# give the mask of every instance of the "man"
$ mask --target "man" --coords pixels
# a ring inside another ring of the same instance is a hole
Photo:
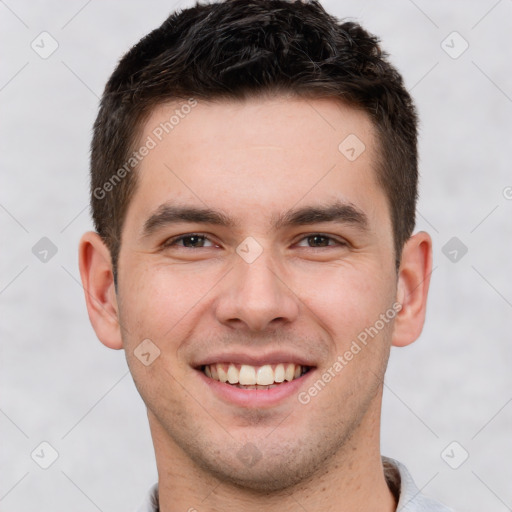
[[[400,77],[381,52],[377,39],[352,22],[343,23],[327,14],[319,4],[276,0],[230,0],[194,7],[172,15],[124,56],[107,84],[94,128],[91,160],[92,210],[97,232],[85,233],[80,244],[80,268],[90,319],[101,342],[113,349],[124,348],[133,379],[146,405],[156,456],[159,479],[141,510],[180,511],[443,511],[449,509],[421,495],[403,465],[380,455],[379,436],[383,379],[391,346],[406,346],[418,338],[423,326],[432,260],[431,238],[424,231],[413,235],[417,189],[416,112]]]

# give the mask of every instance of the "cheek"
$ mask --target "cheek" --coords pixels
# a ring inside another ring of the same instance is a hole
[[[312,268],[307,272],[303,271],[296,273],[294,280],[300,292],[296,293],[314,315],[315,321],[320,322],[327,328],[334,338],[346,341],[356,336],[367,327],[374,324],[381,314],[386,312],[391,306],[394,298],[392,285],[388,275],[386,280],[381,269],[376,265],[355,266],[347,264],[339,264]]]
[[[179,386],[173,378],[175,372],[182,373],[186,367],[176,356],[176,352],[182,340],[188,338],[196,323],[194,315],[195,308],[207,291],[202,289],[206,284],[199,285],[200,278],[186,278],[182,273],[157,267],[147,268],[141,266],[132,268],[123,277],[120,273],[120,281],[124,286],[120,286],[121,300],[119,310],[120,322],[123,329],[123,342],[127,361],[136,386],[147,405],[151,408],[160,401],[159,397],[166,397],[166,407],[172,407],[180,395]],[[147,366],[140,358],[142,353],[150,353],[151,361]],[[150,340],[149,346],[145,340]]]
[[[383,276],[383,272],[376,265],[358,269],[346,267],[315,274],[308,274],[309,293],[305,287],[301,297],[306,304],[309,317],[325,331],[330,344],[330,354],[323,367],[319,369],[319,384],[313,384],[306,392],[306,400],[318,394],[318,404],[325,412],[342,423],[347,420],[340,417],[340,411],[361,410],[362,404],[368,404],[376,395],[380,388],[387,364],[391,342],[391,334],[395,312],[392,307],[394,301],[393,282],[389,275]],[[319,392],[325,388],[326,392]]]
[[[120,276],[122,299],[120,306],[120,315],[122,324],[131,344],[138,339],[150,338],[158,344],[173,338],[181,339],[179,333],[186,329],[187,321],[194,318],[194,312],[201,308],[201,304],[206,298],[214,283],[207,272],[193,271],[185,266],[172,268],[168,265],[142,265],[131,267],[130,271]]]

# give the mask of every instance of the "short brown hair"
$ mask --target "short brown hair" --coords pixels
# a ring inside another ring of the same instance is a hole
[[[124,55],[106,85],[95,124],[91,148],[91,208],[96,229],[110,250],[115,278],[124,218],[137,181],[136,172],[127,172],[126,164],[138,141],[145,121],[155,106],[168,101],[194,98],[199,100],[242,99],[269,93],[282,93],[311,98],[337,98],[366,112],[373,122],[379,141],[379,160],[376,164],[377,178],[388,198],[394,237],[395,257],[398,269],[403,245],[414,229],[417,194],[417,117],[415,107],[398,71],[388,62],[387,55],[379,48],[379,40],[354,22],[343,22],[328,14],[316,0],[225,0],[214,4],[202,4],[171,14],[161,26],[147,35]]]

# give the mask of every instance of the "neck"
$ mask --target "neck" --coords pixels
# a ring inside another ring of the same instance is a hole
[[[150,425],[155,449],[159,479],[159,494],[160,512],[176,512],[185,510],[207,512],[237,512],[241,510],[252,512],[264,510],[271,512],[295,512],[298,507],[309,512],[343,512],[347,511],[372,512],[393,512],[396,508],[396,502],[386,482],[380,454],[379,432],[380,428],[380,409],[362,420],[357,430],[347,442],[318,468],[308,479],[282,490],[271,492],[260,492],[221,480],[195,463],[167,434],[155,417],[149,412]]]

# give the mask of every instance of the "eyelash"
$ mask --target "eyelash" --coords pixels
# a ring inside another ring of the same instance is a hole
[[[207,240],[213,243],[208,237],[207,235],[200,233],[191,233],[182,235],[169,239],[162,244],[162,248],[167,248],[172,246],[176,246],[176,243],[188,238],[197,237]],[[318,236],[326,239],[334,241],[338,246],[348,246],[348,243],[334,238],[328,235],[321,233],[312,233],[302,237],[299,241]],[[310,249],[316,249],[329,248],[336,247],[333,245],[327,245],[329,246],[311,247],[306,247]],[[181,246],[181,248],[188,249],[200,249],[203,247],[187,247]]]

